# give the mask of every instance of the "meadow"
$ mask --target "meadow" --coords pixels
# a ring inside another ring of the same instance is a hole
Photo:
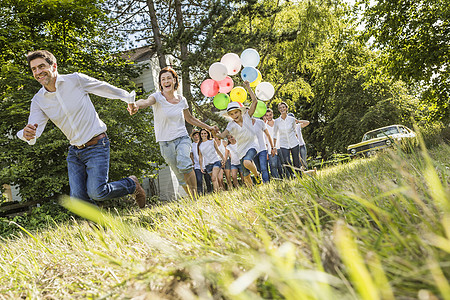
[[[48,228],[32,231],[24,229],[18,234],[2,239],[0,261],[0,299],[280,299],[450,299],[450,145],[442,144],[427,151],[424,147],[409,153],[393,150],[375,156],[321,169],[315,177],[305,176],[301,179],[276,181],[249,189],[245,188],[204,196],[196,200],[188,198],[147,208],[143,210],[104,211],[69,198],[62,199],[63,206],[88,220],[73,219],[67,222],[49,222]],[[23,226],[16,222],[8,226]]]

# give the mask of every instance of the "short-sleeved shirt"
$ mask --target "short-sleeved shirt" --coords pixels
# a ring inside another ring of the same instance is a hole
[[[278,144],[278,137],[276,136],[274,136],[274,126],[270,126],[266,121],[266,128],[268,131],[273,141],[276,137],[277,140],[276,144]],[[266,146],[268,151],[271,151],[271,147],[269,141],[268,141],[266,136],[264,136],[265,138]],[[278,150],[279,148],[280,147],[276,147],[278,146],[274,144],[274,148],[275,146]]]
[[[214,144],[214,140],[208,140],[208,141],[200,143],[199,148],[203,158],[203,162],[204,166],[207,166],[208,164],[212,164],[216,162],[221,160],[215,148]]]
[[[274,128],[274,134],[278,136],[277,142],[277,146],[281,148],[291,149],[300,144],[296,135],[295,118],[288,116],[284,119],[280,118],[275,119]]]
[[[177,138],[188,135],[188,133],[185,125],[184,110],[189,108],[185,97],[179,96],[180,101],[176,104],[169,103],[160,91],[151,95],[156,99],[156,103],[151,107],[153,108],[155,137],[157,142],[164,141],[171,141]]]
[[[198,143],[194,142],[193,141],[191,151],[193,155],[194,167],[194,169],[201,169],[199,161],[198,152]]]
[[[258,119],[252,119],[255,121],[253,125],[254,129],[257,139],[259,147],[256,149],[258,153],[262,151],[267,149],[266,147],[266,143],[264,130],[266,129],[266,125],[262,120]]]
[[[234,121],[234,120],[228,123],[226,130],[232,135],[233,135],[237,142],[237,150],[239,157],[239,159],[243,158],[249,149],[253,148],[256,150],[258,149],[258,145],[251,118],[246,111],[242,116],[243,118],[243,122],[242,127]]]
[[[229,144],[225,147],[230,151],[231,163],[233,165],[239,165],[240,163],[239,155],[237,151],[237,144]]]
[[[305,144],[302,134],[302,129],[301,124],[296,124],[296,131],[297,137],[299,141],[299,145],[301,146],[305,145]]]

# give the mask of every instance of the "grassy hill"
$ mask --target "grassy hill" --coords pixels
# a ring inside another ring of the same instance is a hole
[[[450,146],[442,145],[426,153],[423,149],[411,154],[390,152],[368,159],[357,159],[345,164],[321,170],[316,177],[289,181],[276,181],[266,185],[205,196],[196,201],[188,199],[142,210],[117,214],[106,213],[70,199],[64,199],[64,206],[94,222],[74,220],[32,233],[24,230],[21,235],[1,240],[0,298],[53,299],[263,299],[450,299]]]

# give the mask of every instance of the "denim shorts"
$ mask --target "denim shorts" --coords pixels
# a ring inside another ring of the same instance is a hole
[[[228,159],[227,160],[224,167],[225,170],[230,170],[231,168],[231,160],[230,158]]]
[[[244,177],[250,175],[250,171],[246,168],[245,168],[244,164],[244,160],[248,160],[252,162],[257,153],[256,149],[254,148],[250,148],[247,152],[244,157],[240,160],[243,171],[242,172]]]
[[[237,169],[238,171],[242,173],[243,171],[241,164],[237,164],[239,165],[231,165],[231,170]]]
[[[211,164],[206,165],[205,168],[206,172],[209,174],[211,174],[213,170],[214,167],[218,167],[219,169],[221,166],[221,161],[217,161]]]
[[[159,142],[161,153],[167,163],[175,174],[177,178],[180,185],[186,185],[184,178],[184,174],[190,173],[193,169],[193,164],[192,160],[190,156],[192,144],[190,138],[187,136],[183,136],[170,141],[161,141]]]

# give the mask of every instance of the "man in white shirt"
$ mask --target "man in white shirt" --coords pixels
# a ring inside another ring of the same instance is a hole
[[[140,208],[145,207],[146,195],[135,175],[113,182],[108,183],[108,176],[110,155],[109,150],[110,144],[106,132],[106,126],[100,119],[89,97],[89,93],[111,99],[120,99],[125,102],[130,103],[135,101],[135,92],[131,93],[80,73],[75,73],[64,75],[58,74],[56,59],[53,54],[45,50],[41,50],[28,53],[27,59],[34,77],[42,86],[32,99],[28,123],[25,128],[17,133],[18,137],[31,145],[35,144],[37,139],[42,133],[49,119],[64,133],[71,143],[67,157],[70,192],[70,196],[91,202],[106,200],[132,194]]]

